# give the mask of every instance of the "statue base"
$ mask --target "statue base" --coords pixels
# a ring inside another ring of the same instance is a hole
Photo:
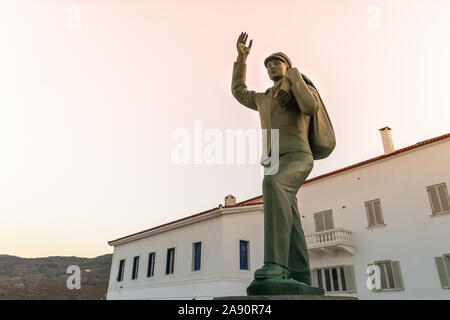
[[[246,291],[248,296],[259,296],[264,295],[268,296],[287,295],[305,295],[324,296],[324,290],[319,288],[313,287],[301,282],[291,279],[281,279],[267,278],[265,279],[257,279],[251,282]]]

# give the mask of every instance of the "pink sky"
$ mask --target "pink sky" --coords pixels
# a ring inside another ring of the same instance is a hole
[[[316,162],[312,177],[382,154],[383,150],[378,128],[391,126],[395,147],[399,148],[449,132],[450,102],[448,87],[450,80],[450,47],[448,40],[450,0],[395,0],[245,1],[81,1],[10,0],[0,2],[0,12],[2,48],[0,52],[0,148],[0,253],[29,257],[55,255],[73,255],[90,257],[113,252],[107,241],[223,204],[225,195],[232,193],[241,201],[261,194],[260,165],[174,165],[171,161],[171,133],[180,127],[192,131],[194,120],[201,120],[205,129],[260,128],[258,113],[239,105],[232,96],[230,88],[232,65],[236,57],[236,38],[245,30],[253,41],[252,51],[248,59],[247,84],[251,90],[263,91],[272,84],[263,65],[264,58],[277,50],[286,53],[299,70],[309,76],[318,88],[333,122],[337,137],[337,148],[329,158]],[[81,9],[80,29],[70,30],[66,25],[69,15],[66,10],[72,4]],[[377,15],[367,9],[372,5],[380,9],[379,29],[370,28]]]

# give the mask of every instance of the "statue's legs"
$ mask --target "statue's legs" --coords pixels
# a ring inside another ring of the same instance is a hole
[[[301,224],[300,216],[298,208],[298,203],[296,197],[292,203],[293,215],[293,221],[291,233],[289,254],[288,263],[288,267],[290,274],[294,279],[307,284],[311,286],[311,277],[309,263],[309,255],[307,250],[307,246],[303,230]]]
[[[276,175],[266,175],[263,180],[264,224],[264,264],[274,263],[288,268],[290,272],[302,279],[302,282],[310,284],[309,267],[309,259],[304,234],[301,225],[296,196],[299,189],[306,179],[313,167],[314,161],[312,155],[304,152],[290,152],[280,156],[279,161],[279,169]]]

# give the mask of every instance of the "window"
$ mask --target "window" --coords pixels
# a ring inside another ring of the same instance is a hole
[[[125,264],[125,260],[120,260],[118,273],[117,277],[117,281],[121,281],[123,280],[124,268]]]
[[[174,264],[175,252],[175,248],[171,248],[167,250],[167,254],[166,269],[166,274],[173,274],[174,272]]]
[[[136,280],[138,276],[139,262],[139,256],[135,256],[137,257],[134,257],[133,262],[132,277],[133,281],[135,278]]]
[[[151,277],[154,276],[155,260],[155,252],[151,252],[153,253],[149,253],[148,266],[147,273],[147,277]]]
[[[334,225],[332,213],[332,210],[325,210],[327,211],[319,212],[314,214],[315,228],[316,232],[320,232],[322,231],[334,229]]]
[[[354,274],[354,270],[352,265],[348,265],[344,266],[335,266],[323,268],[317,268],[312,270],[312,286],[317,287],[323,289],[327,292],[337,293],[338,292],[356,292],[356,287]]]
[[[243,270],[249,270],[249,241],[240,240],[240,269]]]
[[[384,225],[384,223],[381,208],[381,203],[379,199],[375,199],[377,200],[373,200],[365,202],[365,205],[368,223],[368,227],[370,227]]]
[[[441,287],[445,289],[450,289],[450,254],[446,254],[446,255],[438,257],[435,257],[435,259],[441,284]]]
[[[445,183],[435,185],[426,187],[433,215],[443,214],[446,213],[450,213],[450,202],[447,187]]]
[[[374,263],[380,268],[381,288],[380,290],[404,290],[403,282],[401,273],[400,268],[399,261],[393,261],[388,260],[384,261],[378,261]],[[377,291],[376,289],[373,290]]]
[[[193,243],[192,258],[192,269],[193,271],[197,271],[200,270],[201,266],[201,242],[195,242],[197,243]]]

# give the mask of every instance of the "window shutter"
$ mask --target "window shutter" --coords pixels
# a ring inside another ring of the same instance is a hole
[[[334,229],[334,225],[333,221],[332,210],[329,210],[325,212],[324,211],[325,228],[325,230],[329,230]]]
[[[174,264],[175,252],[175,248],[171,248],[167,250],[166,268],[166,274],[170,274],[174,272]]]
[[[199,242],[194,245],[194,270],[200,270],[201,266],[201,242]]]
[[[317,213],[314,216],[315,222],[315,226],[316,232],[319,232],[324,231],[324,223],[322,215],[323,214]]]
[[[399,261],[392,261],[392,268],[394,279],[395,289],[399,289],[404,290],[404,286],[402,277],[400,267]]]
[[[346,284],[347,292],[351,293],[356,292],[356,285],[355,281],[354,270],[353,265],[347,265],[345,266],[344,267],[345,280]]]
[[[437,186],[439,196],[441,201],[442,207],[442,211],[446,211],[450,210],[450,206],[448,192],[445,184],[440,184],[442,185]]]
[[[121,281],[123,280],[124,268],[125,264],[125,260],[120,260],[118,274],[116,279],[118,280],[116,281]]]
[[[429,195],[430,203],[432,208],[432,212],[433,214],[438,213],[442,211],[438,200],[438,196],[437,194],[436,187],[432,186],[434,187],[429,187],[427,190]]]
[[[135,256],[137,257],[134,257],[133,261],[132,278],[133,279],[137,279],[138,275],[139,261],[139,256]]]
[[[376,224],[382,224],[384,223],[381,210],[381,205],[380,200],[377,200],[373,202],[374,211],[375,215]]]
[[[368,223],[369,227],[375,225],[374,213],[373,211],[372,204],[371,202],[367,202],[365,203],[367,216],[368,219]]]
[[[174,268],[175,252],[175,248],[172,248],[172,253],[171,268],[171,273],[174,273]]]
[[[148,266],[147,273],[147,277],[152,277],[154,274],[155,255],[155,253],[149,253]]]
[[[249,270],[249,252],[248,254],[249,248],[249,243],[248,241],[240,240],[240,269],[243,270]]]
[[[312,270],[311,273],[311,286],[314,287],[318,287],[317,272],[317,270]]]
[[[445,265],[444,258],[442,257],[435,257],[435,259],[442,288],[450,288],[450,285],[449,272],[446,267]]]

